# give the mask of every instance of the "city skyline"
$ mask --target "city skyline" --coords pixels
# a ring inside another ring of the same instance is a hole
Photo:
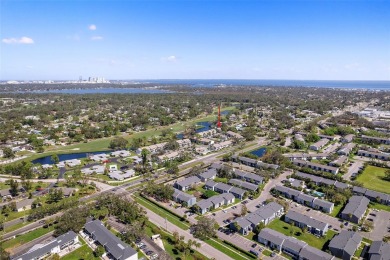
[[[390,3],[386,1],[246,1],[181,1],[54,1],[12,1],[6,0],[1,2],[0,80],[76,80],[81,75],[96,75],[110,80],[143,79],[255,79],[328,80],[390,80]]]

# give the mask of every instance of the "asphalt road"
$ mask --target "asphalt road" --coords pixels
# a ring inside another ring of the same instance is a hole
[[[350,167],[349,165],[348,172],[342,176],[345,180],[349,181],[352,175],[352,174],[356,173],[357,174],[359,170],[359,167],[363,166],[364,162],[357,160],[355,162],[354,161]]]

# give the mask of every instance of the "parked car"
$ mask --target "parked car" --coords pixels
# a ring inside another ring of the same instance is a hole
[[[257,256],[260,254],[256,251],[252,250],[251,250],[249,252]]]
[[[270,256],[273,257],[276,255],[275,251],[274,253],[273,251]]]
[[[307,209],[306,211],[308,212],[312,209]]]
[[[254,244],[253,243],[251,247],[254,248],[258,245],[255,243]]]

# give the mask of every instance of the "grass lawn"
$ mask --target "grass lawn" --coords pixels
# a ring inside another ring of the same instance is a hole
[[[139,196],[134,196],[135,200],[140,204],[145,207],[154,212],[160,216],[167,219],[168,221],[182,229],[185,230],[189,229],[189,225],[184,222],[179,218],[163,208],[159,207],[143,198]]]
[[[100,259],[99,257],[95,257],[92,250],[88,245],[84,244],[79,248],[61,258],[61,260],[73,260],[77,259],[90,260],[96,260]]]
[[[219,182],[226,183],[228,182],[227,178],[220,178],[216,177],[214,180],[215,182]]]
[[[222,241],[215,239],[211,239],[204,242],[206,242],[206,243],[220,251],[227,255],[236,260],[243,260],[250,259],[249,256],[243,254],[234,248],[228,245],[223,243]],[[254,256],[253,259],[255,259]]]
[[[39,228],[35,230],[30,232],[16,237],[16,238],[3,242],[2,245],[4,249],[11,249],[19,246],[31,241],[48,233],[54,230],[54,226],[52,226],[48,228]]]
[[[382,168],[374,166],[368,165],[365,169],[362,174],[358,175],[356,181],[362,183],[365,188],[371,189],[377,191],[386,193],[390,193],[390,188],[389,190],[390,182],[383,179],[385,175],[386,168]]]
[[[289,224],[279,219],[276,219],[270,223],[267,227],[284,234],[285,235],[290,236],[291,234],[290,229],[291,231],[291,227],[293,231],[292,235],[298,239],[303,241],[312,246],[321,250],[325,249],[324,246],[331,238],[337,233],[329,229],[325,237],[320,237],[320,238],[309,233],[302,233],[301,229],[297,227],[293,227]]]
[[[343,207],[344,205],[342,204],[340,204],[336,206],[335,205],[333,210],[330,214],[331,216],[336,217],[337,217],[337,216]]]
[[[382,210],[390,212],[390,206],[385,205],[373,202],[370,202],[369,207],[375,209]]]

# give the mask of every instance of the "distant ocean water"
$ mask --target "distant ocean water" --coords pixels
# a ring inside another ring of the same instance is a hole
[[[264,86],[287,87],[309,87],[332,88],[355,89],[383,90],[390,91],[390,81],[365,81],[319,80],[251,80],[229,79],[209,79],[211,80],[204,79],[200,80],[192,79],[163,79],[159,80],[140,80],[137,82],[145,82],[167,84],[186,84],[190,85],[194,87],[213,87],[221,85],[231,86],[231,85],[254,86]]]

